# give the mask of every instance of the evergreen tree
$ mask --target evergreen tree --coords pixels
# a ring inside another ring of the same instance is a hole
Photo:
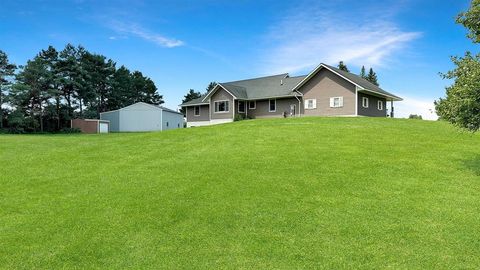
[[[184,103],[201,97],[202,96],[200,92],[196,92],[194,89],[190,89],[188,93],[185,95],[183,101],[182,99],[182,103]],[[185,113],[185,108],[182,107],[180,110],[184,115]],[[207,92],[209,91],[207,86]],[[211,83],[210,83],[209,86],[213,84]]]
[[[206,90],[207,93],[214,88],[217,84],[217,82],[210,82],[207,87]]]
[[[348,68],[344,63],[343,61],[340,61],[338,65],[338,69],[348,72],[350,72]]]
[[[13,103],[28,115],[32,121],[30,127],[34,132],[39,126],[42,133],[44,130],[43,115],[44,111],[43,110],[54,93],[53,87],[54,83],[52,79],[51,72],[52,68],[46,60],[46,52],[51,53],[53,51],[43,51],[32,60],[28,61],[26,66],[20,72],[16,77],[17,82],[14,86],[12,90]]]
[[[376,73],[374,72],[372,68],[371,69],[370,67],[369,72],[366,78],[364,78],[373,84],[377,86],[379,86],[379,85]]]
[[[72,44],[67,44],[63,50],[59,54],[59,60],[57,66],[58,78],[58,82],[61,96],[64,98],[67,104],[69,118],[73,116],[74,106],[77,98],[79,102],[80,115],[82,115],[83,106],[81,93],[84,82],[84,79],[81,67],[81,59],[85,50],[81,47],[75,48]],[[61,105],[57,103],[57,111]]]
[[[133,104],[137,98],[136,94],[134,91],[132,74],[130,72],[125,66],[121,66],[118,70],[116,70],[113,76],[112,88],[108,96],[108,110],[114,110]]]
[[[0,129],[4,128],[3,127],[3,123],[4,115],[3,111],[2,106],[4,102],[5,101],[4,96],[7,90],[11,85],[11,81],[10,79],[14,74],[16,67],[14,64],[9,63],[8,57],[6,53],[0,50]]]
[[[366,66],[362,66],[361,70],[360,75],[361,78],[366,79],[367,77],[365,67]]]

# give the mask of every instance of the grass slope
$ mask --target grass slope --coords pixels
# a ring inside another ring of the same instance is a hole
[[[0,268],[314,268],[479,268],[480,261],[480,136],[460,132],[442,122],[361,118],[303,118],[247,121],[211,127],[195,128],[156,133],[95,135],[0,136]]]

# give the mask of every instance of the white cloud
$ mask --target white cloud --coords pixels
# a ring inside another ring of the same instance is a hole
[[[404,99],[403,101],[394,103],[395,115],[396,118],[408,118],[409,114],[414,114],[421,115],[423,119],[428,120],[436,120],[439,118],[435,112],[434,104],[434,100],[426,99],[428,98],[408,97],[403,97]]]
[[[407,44],[421,35],[421,33],[404,31],[384,17],[372,22],[369,17],[363,18],[348,19],[355,15],[330,10],[326,7],[319,6],[315,7],[311,6],[307,8],[299,8],[291,11],[292,15],[286,16],[274,26],[270,30],[266,38],[268,47],[263,53],[263,60],[260,68],[262,73],[294,72],[303,71],[310,69],[322,62],[333,64],[341,60],[356,66],[364,65],[377,67],[388,62],[390,57],[404,49]]]
[[[137,24],[127,24],[116,21],[112,21],[109,25],[112,29],[121,34],[132,35],[154,43],[158,45],[163,47],[172,48],[182,46],[186,44],[182,41],[177,39],[171,38],[166,37],[162,35],[151,31],[144,28]]]

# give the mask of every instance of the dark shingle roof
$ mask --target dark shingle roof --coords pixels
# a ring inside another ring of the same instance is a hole
[[[390,93],[373,84],[357,75],[344,71],[332,66],[324,64],[321,64],[316,70],[308,75],[291,77],[287,73],[264,77],[220,83],[218,84],[226,89],[237,98],[253,100],[258,99],[264,99],[276,97],[295,96],[294,88],[296,88],[306,78],[310,75],[311,76],[323,67],[329,69],[364,89],[368,91],[392,98],[396,100],[402,100],[401,98]],[[208,102],[201,101],[210,93],[208,93],[199,98],[182,104],[182,106],[187,106],[208,104]]]
[[[259,99],[272,97],[289,96],[293,96],[292,90],[305,76],[289,77],[288,73],[282,74],[265,77],[222,83],[220,84],[239,98],[248,99]],[[241,92],[239,96],[236,95],[237,92]]]
[[[199,105],[206,104],[210,104],[207,102],[202,102],[203,98],[207,95],[205,94],[200,97],[201,98],[194,99],[190,101],[186,102],[180,105],[185,106]]]
[[[339,69],[335,67],[329,65],[323,64],[325,66],[333,70],[361,87],[376,93],[393,97],[397,99],[402,100],[401,98],[388,92],[366,80],[359,76]]]

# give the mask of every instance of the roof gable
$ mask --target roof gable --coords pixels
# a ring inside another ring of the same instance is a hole
[[[296,91],[314,76],[322,69],[327,69],[336,74],[342,78],[353,84],[362,90],[381,95],[382,96],[386,96],[394,100],[399,101],[403,99],[390,93],[386,91],[366,80],[357,75],[341,70],[332,66],[327,65],[322,63],[316,68],[300,82],[295,86],[293,90]]]

